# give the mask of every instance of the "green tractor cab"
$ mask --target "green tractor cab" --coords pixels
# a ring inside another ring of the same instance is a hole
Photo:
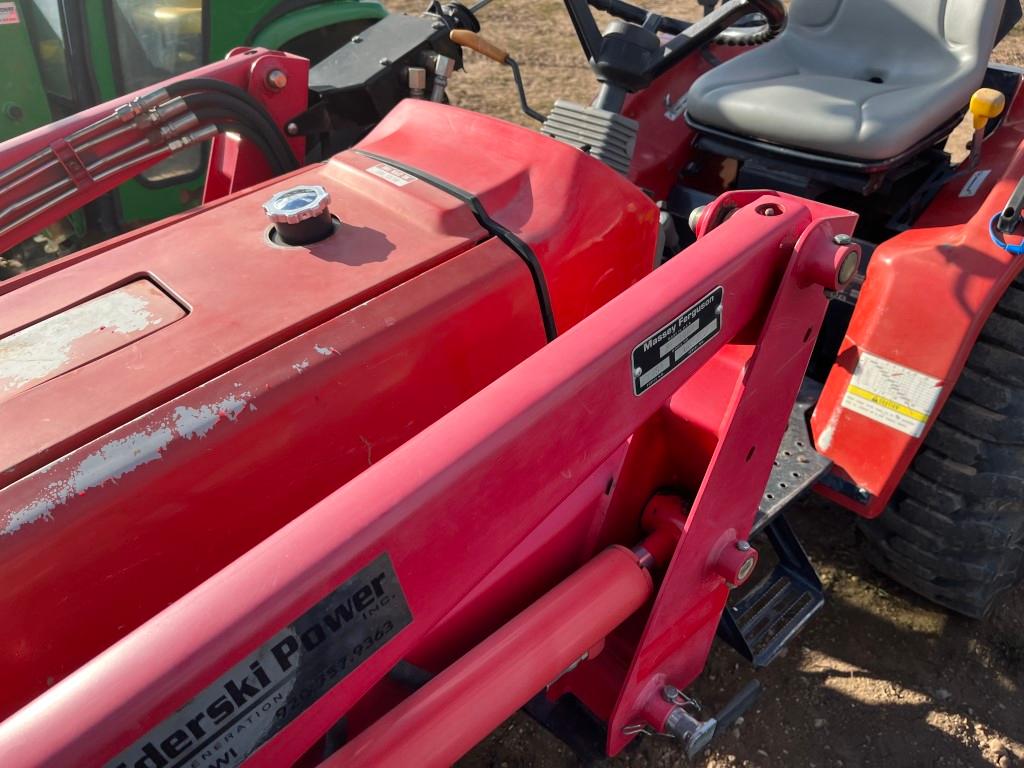
[[[127,92],[136,90],[224,57],[232,48],[243,45],[283,50],[317,62],[347,40],[387,14],[381,4],[359,0],[254,0],[242,4],[226,0],[20,0],[0,3],[0,46],[7,60],[17,63],[0,71],[0,143]],[[205,150],[198,146],[153,167],[88,208],[52,226],[15,251],[0,255],[0,278],[146,222],[156,220],[198,204],[204,180]]]

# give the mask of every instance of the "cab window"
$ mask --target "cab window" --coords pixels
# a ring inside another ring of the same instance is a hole
[[[28,15],[41,78],[44,86],[50,96],[71,103],[72,95],[66,55],[65,34],[60,9],[60,0],[33,0],[28,5]]]
[[[114,59],[115,76],[122,92],[139,90],[204,64],[203,0],[111,0],[110,13],[116,49]],[[199,173],[203,165],[204,151],[200,146],[194,146],[172,156],[141,174],[140,181],[151,186],[162,186],[175,183]]]

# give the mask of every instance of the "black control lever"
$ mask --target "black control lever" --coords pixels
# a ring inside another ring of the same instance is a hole
[[[996,223],[996,227],[1000,232],[1011,235],[1021,220],[1022,212],[1022,206],[1024,206],[1024,176],[1018,182],[1013,192],[1004,207]]]

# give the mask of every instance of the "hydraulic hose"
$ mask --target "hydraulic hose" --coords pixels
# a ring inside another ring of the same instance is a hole
[[[283,136],[246,103],[222,97],[220,94],[200,93],[184,97],[189,109],[196,114],[202,122],[231,122],[246,128],[245,132],[237,131],[256,144],[278,174],[296,169],[298,164]]]
[[[222,81],[210,78],[192,78],[172,83],[165,88],[173,96],[185,96],[189,94],[221,94],[224,98],[219,106],[245,113],[245,121],[253,123],[254,127],[257,122],[262,122],[267,131],[266,137],[275,136],[275,141],[290,154],[291,151],[280,130],[265,107],[251,95],[241,88]]]
[[[268,142],[263,134],[248,124],[240,121],[227,111],[209,108],[204,109],[197,109],[195,113],[202,125],[214,125],[220,133],[230,132],[239,134],[244,139],[254,145],[266,159],[274,175],[280,175],[295,169],[297,165],[292,157],[290,161],[280,156]]]

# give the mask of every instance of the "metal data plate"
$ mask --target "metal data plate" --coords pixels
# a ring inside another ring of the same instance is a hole
[[[810,379],[805,379],[790,416],[787,430],[783,438],[754,523],[752,534],[757,532],[796,497],[806,490],[829,470],[832,462],[814,449],[808,421],[808,413],[817,401],[821,390],[821,385]]]
[[[723,302],[724,290],[719,286],[635,347],[631,354],[634,394],[640,396],[671,371],[684,362],[706,343],[720,332],[722,325]]]

